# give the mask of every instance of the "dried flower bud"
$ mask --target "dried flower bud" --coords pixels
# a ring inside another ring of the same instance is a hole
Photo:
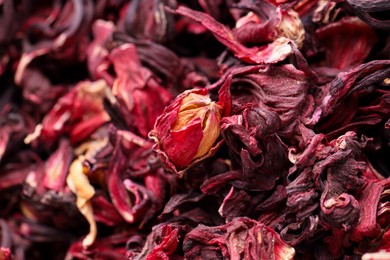
[[[220,133],[220,123],[222,107],[214,102],[210,99],[209,95],[203,95],[192,93],[190,93],[187,97],[183,98],[182,103],[179,110],[178,116],[172,130],[176,132],[179,132],[186,129],[189,126],[193,124],[199,124],[199,119],[202,130],[203,136],[200,142],[197,152],[193,158],[198,158],[206,154],[211,148],[217,139]],[[181,162],[180,158],[175,158],[179,166]],[[175,154],[172,154],[172,158],[174,158]]]
[[[154,130],[148,135],[157,142],[155,147],[166,167],[176,172],[185,170],[194,163],[203,159],[213,154],[220,143],[217,140],[220,134],[220,121],[222,116],[226,113],[229,101],[230,94],[227,85],[220,89],[220,101],[216,102],[212,101],[206,89],[189,90],[180,95],[168,106],[160,117],[156,121]]]

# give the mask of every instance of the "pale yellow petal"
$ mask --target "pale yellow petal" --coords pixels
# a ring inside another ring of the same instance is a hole
[[[84,216],[87,220],[89,224],[90,228],[88,235],[84,239],[82,243],[84,247],[88,247],[95,241],[97,233],[97,229],[96,222],[94,218],[92,205],[90,199],[94,196],[95,192],[94,187],[90,183],[88,178],[83,172],[83,168],[82,161],[79,157],[72,162],[67,179],[68,186],[72,192],[76,194],[77,200],[76,204],[79,210]]]

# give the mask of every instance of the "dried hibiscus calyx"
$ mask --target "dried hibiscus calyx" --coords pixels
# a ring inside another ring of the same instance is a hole
[[[226,183],[227,179],[234,187],[259,191],[270,190],[274,187],[275,183],[285,171],[287,160],[287,149],[276,133],[281,124],[281,121],[276,113],[272,111],[263,110],[259,108],[247,108],[239,115],[235,115],[223,118],[221,122],[222,135],[229,148],[232,161],[232,165],[235,170],[226,172],[212,177],[205,181],[202,188],[205,192],[211,187],[217,187],[219,183]]]
[[[144,39],[143,38],[154,40],[152,41],[157,42],[163,42],[171,39],[173,35],[174,31],[174,22],[173,15],[165,10],[163,6],[169,6],[174,8],[176,4],[176,1],[167,0],[147,1],[141,1],[137,0],[130,3],[127,11],[124,23],[125,23],[125,28],[128,33],[136,38]]]
[[[347,0],[348,3],[359,17],[366,21],[370,25],[375,28],[386,30],[389,30],[390,26],[390,22],[388,18],[390,7],[389,1],[383,0]]]
[[[240,60],[251,64],[273,64],[282,61],[292,54],[293,50],[292,45],[295,45],[292,40],[283,36],[279,37],[274,41],[266,46],[248,48],[241,43],[230,29],[216,21],[210,16],[204,13],[192,10],[181,5],[179,8],[175,10],[176,13],[192,19],[200,23],[211,32],[212,32],[216,39],[224,45]]]
[[[52,1],[0,0],[0,259],[81,259],[182,260],[219,259],[223,260],[336,259],[390,259],[390,82],[390,0],[58,0]]]
[[[229,113],[230,107],[230,93],[228,88],[230,84],[230,79],[227,84],[224,84],[219,92],[219,101],[216,102],[211,99],[208,89],[195,89],[186,91],[180,95],[165,109],[163,113],[157,120],[154,128],[149,135],[156,143],[155,148],[167,169],[180,174],[182,173],[193,164],[214,154],[223,141],[218,141],[220,133],[220,123],[222,116]]]
[[[25,138],[25,142],[29,143],[38,138],[46,142],[53,142],[61,136],[67,134],[69,136],[72,143],[77,143],[85,139],[94,132],[101,126],[110,120],[110,117],[104,108],[103,101],[106,96],[109,89],[104,79],[93,82],[85,81],[79,83],[65,95],[59,99],[52,109],[46,114],[42,121],[42,123],[37,125],[34,132]]]
[[[320,28],[316,31],[315,35],[324,47],[327,67],[330,67],[340,69],[347,69],[357,64],[361,64],[368,55],[377,39],[373,29],[361,20],[355,17],[347,17],[341,20]],[[339,57],[336,59],[333,57]]]
[[[254,220],[247,218],[235,218],[226,225],[211,227],[200,225],[187,234],[184,240],[183,247],[186,259],[232,259],[236,260],[241,259],[293,259],[295,254],[295,249],[285,243],[276,232],[263,224]]]
[[[247,45],[262,44],[273,41],[280,37],[285,37],[291,40],[300,48],[302,47],[305,35],[305,30],[297,12],[292,9],[287,9],[279,7],[276,8],[270,5],[266,8],[264,8],[260,11],[258,7],[252,6],[253,4],[246,5],[242,4],[238,6],[244,9],[253,10],[236,22],[236,26],[235,35],[240,42]]]
[[[146,137],[148,133],[152,128],[157,117],[172,98],[170,93],[160,85],[158,81],[151,71],[141,65],[141,61],[136,46],[132,44],[124,44],[111,51],[110,56],[116,74],[116,78],[113,82],[112,89],[112,93],[116,100],[111,102],[113,106],[118,108],[128,128],[141,136]]]

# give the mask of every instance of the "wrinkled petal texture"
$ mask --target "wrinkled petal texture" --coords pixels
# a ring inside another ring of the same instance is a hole
[[[390,259],[390,3],[386,0],[191,0],[58,0],[52,1],[0,0],[0,259],[124,259],[139,260],[230,259],[234,260],[325,259]]]

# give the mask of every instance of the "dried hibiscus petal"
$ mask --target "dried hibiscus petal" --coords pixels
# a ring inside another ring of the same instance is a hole
[[[35,132],[26,138],[25,142],[29,143],[38,137],[49,142],[56,140],[60,136],[66,133],[70,136],[72,142],[76,143],[86,138],[95,131],[102,125],[110,120],[108,113],[104,110],[103,103],[108,87],[104,80],[93,82],[82,82],[78,84],[69,92],[58,100],[56,104],[46,115],[43,119],[41,124],[37,125]]]
[[[210,227],[200,225],[189,233],[186,237],[183,245],[186,258],[202,259],[210,259],[214,257],[229,259],[293,259],[295,252],[294,248],[289,246],[272,230],[263,224],[247,218],[236,218],[227,224],[222,226]]]
[[[266,15],[270,18],[264,21],[253,12],[248,13],[248,15],[241,18],[237,21],[236,28],[237,28],[234,32],[237,38],[241,43],[250,45],[259,44],[266,42],[271,42],[275,40],[279,37],[285,37],[292,40],[296,44],[298,48],[301,48],[303,44],[305,33],[303,25],[297,13],[291,9],[282,9],[280,6],[276,8],[271,8]]]
[[[135,0],[137,1],[132,1],[129,5],[125,19],[125,28],[128,33],[133,36],[137,38],[144,38],[153,40],[155,42],[164,42],[172,38],[174,30],[174,22],[173,15],[165,10],[166,6],[173,8],[175,7],[175,1],[164,0],[152,1],[145,1]]]
[[[182,6],[180,6],[175,12],[179,14],[184,15],[201,23],[214,34],[217,39],[228,48],[240,59],[249,63],[268,63],[272,64],[283,60],[292,53],[292,49],[290,45],[292,41],[285,37],[280,37],[264,48],[252,47],[254,48],[248,48],[241,44],[230,29],[219,23],[207,14],[195,11]]]
[[[372,1],[362,0],[348,0],[347,2],[349,3],[359,17],[368,22],[372,26],[376,28],[385,29],[385,30],[389,29],[390,23],[386,16],[386,12],[388,15],[390,8],[389,2],[382,0],[376,0]]]
[[[389,0],[196,0],[56,0],[52,1],[0,0],[0,259],[269,259],[387,259],[390,249],[390,74]]]
[[[80,211],[86,218],[90,226],[90,230],[88,234],[84,239],[82,243],[83,247],[87,247],[91,245],[95,241],[97,233],[97,228],[95,220],[93,214],[93,210],[92,205],[90,201],[95,194],[95,190],[89,182],[87,176],[83,172],[83,168],[82,163],[79,159],[75,159],[72,163],[69,170],[69,174],[67,178],[67,183],[70,189],[76,194],[77,198],[76,204]]]
[[[141,62],[137,53],[137,49],[135,45],[125,44],[113,50],[110,54],[110,58],[113,63],[117,77],[113,83],[112,92],[116,99],[124,120],[131,129],[135,128],[140,135],[146,137],[148,133],[152,128],[156,119],[170,100],[171,96],[169,92],[162,87],[150,71],[145,67],[140,68]]]
[[[338,21],[327,25],[321,28],[316,31],[316,36],[321,43],[325,46],[326,66],[334,68],[343,69],[362,63],[368,55],[377,39],[373,29],[356,17],[348,17]],[[335,56],[339,58],[334,59]]]

